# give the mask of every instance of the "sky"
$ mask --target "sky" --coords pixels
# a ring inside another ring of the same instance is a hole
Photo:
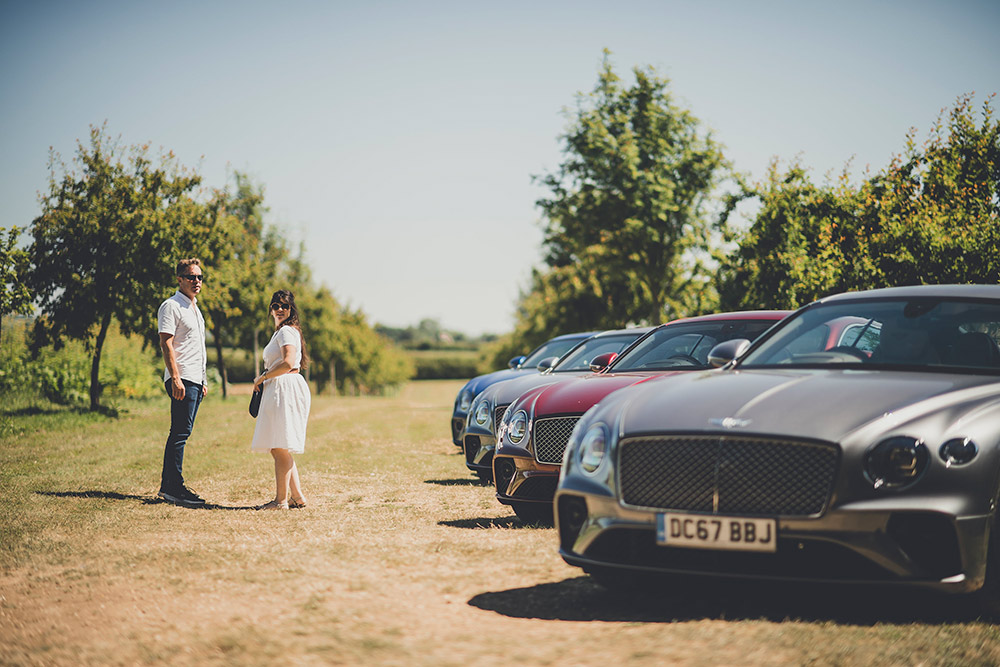
[[[201,174],[207,187],[225,187],[236,169],[264,188],[269,221],[304,250],[316,282],[327,285],[342,303],[366,312],[371,322],[404,328],[428,317],[468,336],[511,331],[518,293],[528,286],[532,267],[541,266],[542,219],[536,201],[547,194],[533,178],[556,170],[562,158],[561,139],[579,94],[593,90],[605,48],[626,85],[634,67],[651,67],[670,80],[670,93],[705,125],[738,170],[760,180],[772,160],[801,162],[818,183],[849,166],[854,177],[882,169],[903,150],[909,129],[925,139],[937,117],[963,94],[974,93],[977,108],[1000,87],[1000,0],[814,1],[667,0],[458,2],[189,0],[0,1],[0,227],[27,226],[40,211],[38,195],[48,187],[50,147],[69,163],[92,126],[102,126],[125,146],[148,143]]]

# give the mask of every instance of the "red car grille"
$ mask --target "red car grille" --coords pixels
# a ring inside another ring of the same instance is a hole
[[[820,514],[826,506],[831,493],[838,460],[838,450],[835,446],[815,443],[748,438],[689,436],[655,436],[623,439],[618,448],[620,496],[625,504],[642,507],[723,514],[805,516]]]
[[[538,420],[534,423],[534,433],[533,440],[536,460],[541,463],[552,464],[561,464],[564,452],[573,429],[581,416],[551,418]]]

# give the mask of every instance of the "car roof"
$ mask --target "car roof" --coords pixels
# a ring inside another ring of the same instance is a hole
[[[885,288],[836,294],[817,300],[817,303],[823,303],[859,299],[882,298],[914,298],[919,297],[1000,299],[1000,285],[944,284],[946,285],[917,285]]]

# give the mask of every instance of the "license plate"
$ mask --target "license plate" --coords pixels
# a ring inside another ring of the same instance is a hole
[[[697,514],[663,513],[657,515],[657,544],[675,547],[770,552],[776,552],[776,519],[758,518],[712,516]]]

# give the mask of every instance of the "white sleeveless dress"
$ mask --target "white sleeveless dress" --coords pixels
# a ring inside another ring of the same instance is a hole
[[[267,452],[273,449],[286,449],[293,453],[304,453],[307,420],[311,403],[311,394],[307,383],[300,373],[287,373],[264,381],[260,407],[250,450],[257,452]],[[291,326],[282,326],[276,331],[263,351],[264,366],[269,372],[283,360],[282,346],[291,345],[296,349],[295,368],[300,367],[302,356],[302,345],[300,332]]]

